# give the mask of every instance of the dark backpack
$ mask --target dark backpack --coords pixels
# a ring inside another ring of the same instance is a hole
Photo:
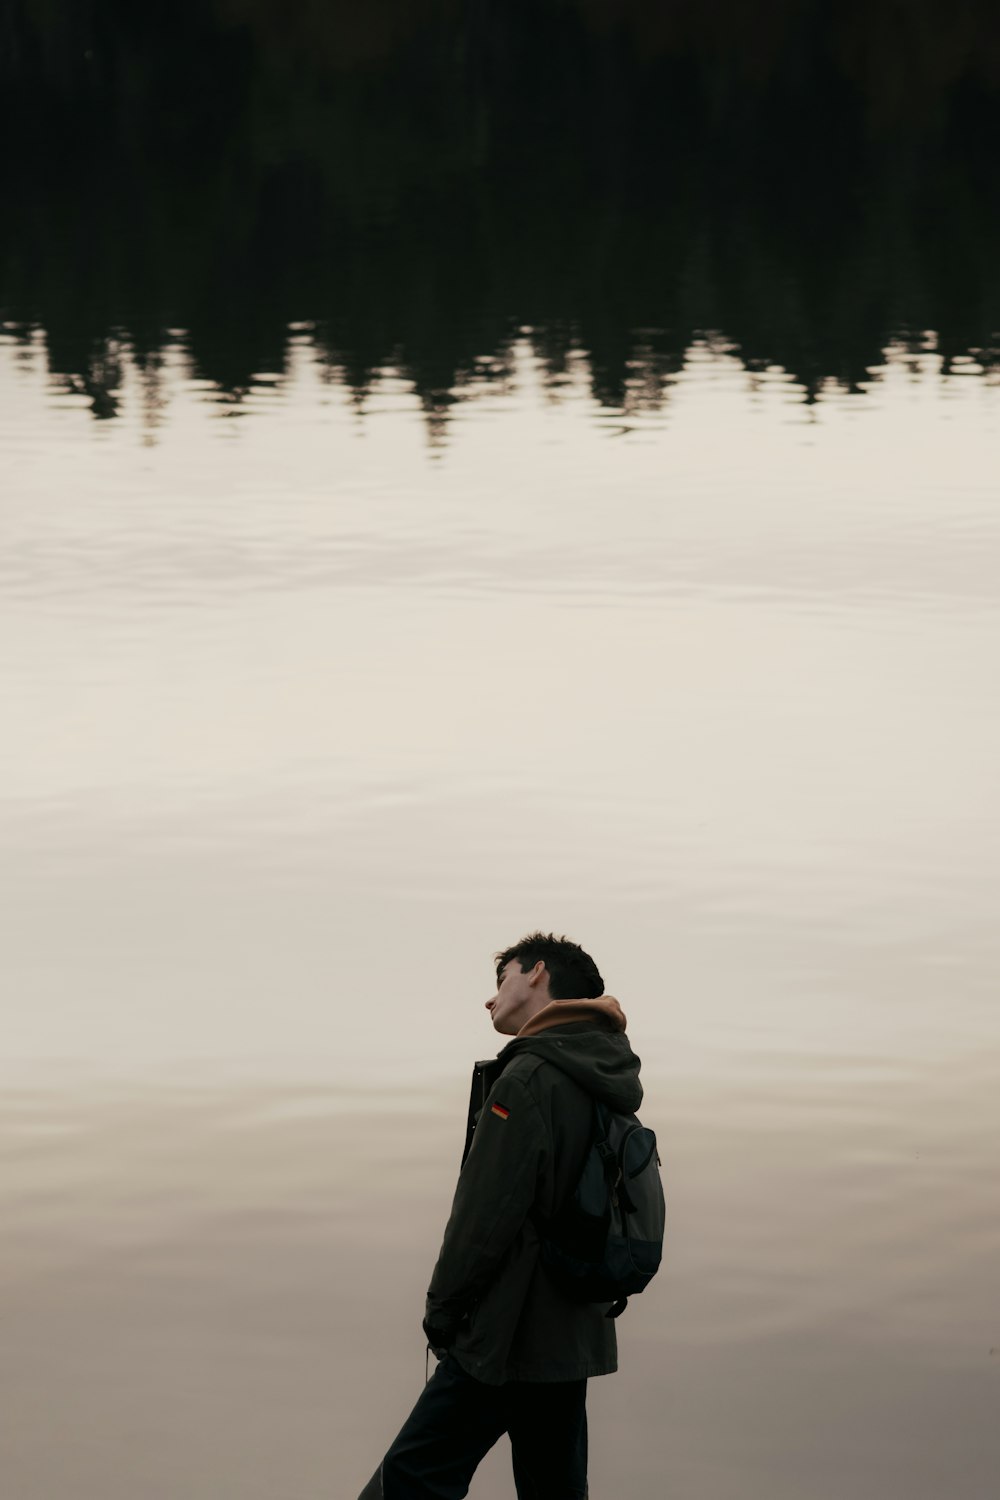
[[[633,1115],[616,1113],[595,1100],[591,1141],[578,1182],[566,1202],[551,1219],[538,1222],[542,1262],[560,1289],[575,1302],[612,1302],[607,1316],[615,1318],[624,1310],[629,1296],[643,1291],[656,1272],[661,1262],[665,1219],[665,1206],[655,1134]]]

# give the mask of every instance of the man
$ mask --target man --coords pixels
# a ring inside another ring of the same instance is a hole
[[[550,1217],[573,1192],[590,1145],[594,1097],[619,1112],[635,1112],[641,1102],[640,1065],[625,1035],[626,1020],[616,1000],[606,995],[593,959],[574,942],[535,932],[497,956],[497,991],[486,1003],[495,1031],[512,1038],[495,1060],[475,1065],[465,1150],[451,1213],[427,1297],[424,1331],[439,1365],[360,1500],[461,1500],[481,1459],[505,1431],[509,1435],[518,1500],[582,1500],[587,1494],[586,1379],[617,1369],[616,1333],[606,1305],[574,1303],[558,1289],[539,1260],[537,1220]]]

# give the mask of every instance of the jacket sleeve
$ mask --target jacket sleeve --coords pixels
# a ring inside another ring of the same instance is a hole
[[[424,1327],[430,1342],[445,1344],[453,1337],[460,1320],[488,1289],[503,1257],[526,1220],[534,1204],[540,1168],[548,1146],[542,1115],[524,1084],[515,1077],[503,1075],[488,1096],[475,1129],[471,1147],[459,1177],[452,1208],[428,1292]]]

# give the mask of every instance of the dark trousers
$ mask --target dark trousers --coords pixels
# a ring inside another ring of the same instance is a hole
[[[464,1500],[477,1465],[505,1431],[510,1437],[517,1500],[584,1500],[587,1495],[587,1459],[586,1380],[554,1383],[511,1383],[493,1387],[475,1380],[449,1355],[440,1363],[377,1471],[358,1500]]]

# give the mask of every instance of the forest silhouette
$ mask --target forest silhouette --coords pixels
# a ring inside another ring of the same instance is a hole
[[[182,337],[194,373],[237,402],[259,372],[287,369],[290,325],[306,325],[321,357],[361,402],[386,367],[410,380],[436,432],[471,380],[504,379],[514,341],[528,336],[547,377],[559,380],[573,351],[584,354],[595,400],[620,412],[659,405],[696,339],[718,340],[752,371],[781,366],[812,401],[829,386],[859,391],[891,345],[919,357],[932,330],[944,364],[964,355],[996,374],[1000,323],[1000,217],[995,165],[1000,156],[1000,15],[987,0],[871,0],[832,7],[817,0],[659,0],[368,0],[176,0],[136,7],[121,0],[85,0],[71,8],[11,0],[0,23],[0,105],[6,130],[5,214],[0,232],[0,315],[15,339],[43,335],[53,379],[88,393],[96,416],[114,416],[126,357],[156,389],[169,343]]]

